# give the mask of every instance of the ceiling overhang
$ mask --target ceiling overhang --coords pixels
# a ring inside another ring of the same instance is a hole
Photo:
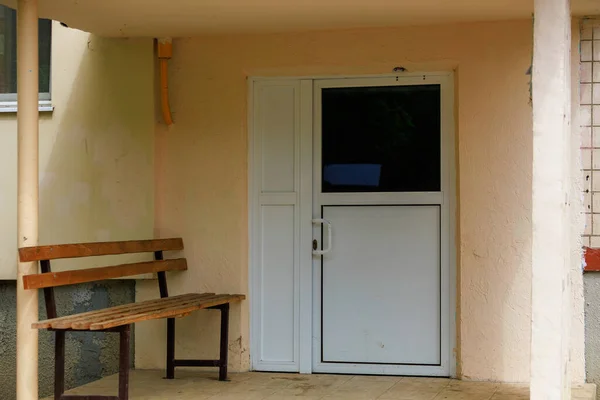
[[[72,27],[104,36],[123,37],[176,37],[215,34],[292,32],[324,30],[435,24],[531,18],[533,11],[533,0],[39,0],[39,16],[60,21]],[[572,0],[572,13],[577,16],[600,15],[600,0]],[[0,4],[16,7],[16,0],[0,0]]]

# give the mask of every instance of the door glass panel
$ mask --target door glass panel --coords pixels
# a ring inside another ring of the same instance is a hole
[[[424,192],[441,191],[441,126],[440,85],[413,85],[403,86],[337,88],[326,88],[322,90],[322,193],[351,192]]]

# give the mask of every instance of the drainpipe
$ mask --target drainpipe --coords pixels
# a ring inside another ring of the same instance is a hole
[[[18,247],[38,245],[38,92],[39,88],[38,67],[38,0],[18,0],[17,7],[17,72],[18,76],[17,89],[18,182],[18,196],[17,219]],[[38,320],[38,292],[34,290],[24,290],[22,276],[39,272],[37,262],[18,262],[17,275],[17,343],[16,380],[17,400],[38,400],[38,331],[31,328],[31,324]]]
[[[173,124],[169,103],[168,78],[168,61],[172,56],[172,40],[169,38],[160,38],[158,41],[158,54],[160,69],[160,77],[161,107],[164,123],[169,126]]]

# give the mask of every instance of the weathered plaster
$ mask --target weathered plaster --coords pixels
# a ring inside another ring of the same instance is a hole
[[[571,261],[571,179],[572,173],[571,158],[573,133],[571,127],[571,110],[572,106],[571,87],[571,19],[568,0],[549,2],[535,0],[533,71],[532,75],[533,123],[533,202],[532,215],[533,233],[532,282],[531,395],[531,400],[570,399],[570,339],[572,315],[571,269],[569,265]],[[582,212],[581,208],[572,212]]]
[[[572,298],[571,303],[572,308],[571,333],[571,359],[576,361],[571,362],[571,378],[573,382],[581,383],[585,382],[585,332],[584,299],[582,253],[582,239],[581,235],[584,231],[585,219],[583,212],[584,208],[584,202],[582,194],[584,185],[583,176],[581,172],[582,164],[581,149],[582,143],[580,109],[580,92],[579,88],[580,76],[579,48],[580,32],[580,21],[575,19],[572,21],[571,66],[571,112],[572,120],[571,127],[572,135],[570,157],[571,161],[570,165],[571,183],[570,191],[571,211],[570,239],[571,253],[570,261],[571,271]]]
[[[40,179],[39,226],[40,244],[152,238],[153,230],[154,72],[153,44],[151,39],[104,39],[53,23],[52,58],[52,102],[55,107],[54,113],[40,113],[39,158]],[[17,254],[16,217],[17,195],[16,114],[1,113],[0,118],[0,219],[0,279],[15,279]],[[78,268],[99,262],[86,259],[56,264],[56,268]]]
[[[585,361],[586,381],[600,386],[600,274],[592,272],[585,274],[583,278],[585,305]],[[580,86],[581,96],[582,109],[590,110],[589,104],[600,104],[600,96],[594,98],[590,92],[590,82],[600,83],[600,74],[594,75],[588,67],[592,63],[585,63],[581,70],[581,82],[585,82]],[[586,19],[582,24],[582,39],[591,39],[596,36],[600,39],[600,17]],[[597,147],[599,130],[592,132],[592,128],[587,127],[580,130],[580,147]],[[588,225],[587,233],[592,233],[591,237],[584,237],[584,246],[600,247],[600,231]],[[600,194],[596,193],[590,194],[589,191],[583,195],[591,199],[585,202],[588,206],[587,212],[597,212],[598,203],[592,199]],[[595,171],[586,171],[583,175],[598,179],[597,172],[598,168],[590,163],[584,162],[585,169],[591,168]],[[581,150],[586,158],[591,158],[591,150]],[[582,55],[584,60],[590,60],[589,55]],[[585,188],[579,188],[580,192],[589,188],[589,182]],[[593,123],[587,120],[586,125]],[[599,87],[596,83],[593,88]],[[600,399],[600,392],[597,398]],[[579,165],[580,170],[583,165]]]
[[[66,387],[72,388],[118,372],[118,359],[119,341],[118,334],[104,333],[66,333]],[[58,316],[134,302],[135,282],[130,280],[125,281],[111,281],[96,285],[90,284],[57,288],[56,296]],[[16,300],[15,281],[2,281],[0,285],[0,353],[0,399],[5,400],[15,400],[15,380]],[[41,398],[53,393],[54,377],[54,337],[50,332],[42,330],[39,336],[39,385]],[[45,318],[45,308],[42,295],[40,298],[40,318]]]
[[[295,76],[390,73],[395,66],[403,66],[410,71],[454,70],[456,75],[458,186],[460,205],[458,209],[459,278],[458,355],[462,377],[466,379],[508,381],[528,381],[531,316],[531,206],[532,126],[528,71],[532,55],[532,24],[530,20],[386,29],[355,30],[294,34],[199,37],[175,40],[171,72],[171,103],[175,124],[168,131],[157,125],[156,174],[156,229],[159,236],[182,235],[190,268],[186,273],[169,275],[173,293],[192,291],[248,292],[247,152],[247,76]],[[202,312],[178,321],[177,352],[201,357],[217,352],[217,316]],[[161,368],[164,363],[164,338],[164,323],[150,322],[138,325],[136,365],[141,368]],[[234,369],[248,369],[248,301],[232,310],[231,365]],[[138,300],[158,296],[157,289],[150,281],[138,285]],[[574,363],[584,363],[580,357]]]
[[[52,64],[52,102],[55,108],[54,113],[41,113],[39,141],[40,199],[40,244],[151,238],[153,233],[153,197],[154,67],[152,39],[104,39],[79,31],[62,27],[56,21],[53,25]],[[0,118],[0,240],[0,279],[11,280],[0,283],[0,399],[12,400],[15,392],[15,285],[17,252],[16,215],[17,198],[16,114],[1,113]],[[118,342],[116,335],[94,334],[67,334],[67,384],[70,388],[116,371]],[[134,281],[124,283],[110,282],[95,286],[89,285],[58,290],[59,314],[89,310],[89,306],[99,307],[134,301]],[[40,395],[50,394],[53,377],[53,339],[45,330],[39,336],[40,362]],[[107,262],[107,260],[80,259],[53,263],[53,269],[78,268]],[[136,257],[121,257],[123,263]],[[44,308],[40,306],[40,316],[45,314]]]

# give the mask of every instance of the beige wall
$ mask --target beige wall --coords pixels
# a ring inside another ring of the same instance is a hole
[[[40,243],[151,237],[154,226],[156,236],[182,235],[191,271],[170,276],[171,292],[202,291],[248,292],[247,128],[247,76],[295,76],[390,73],[393,67],[402,65],[410,71],[455,70],[457,116],[458,259],[459,311],[457,316],[459,373],[466,379],[525,381],[529,379],[531,252],[531,177],[532,143],[528,68],[531,62],[532,28],[530,20],[498,23],[254,36],[219,36],[176,40],[171,69],[171,102],[176,125],[168,129],[154,123],[154,85],[152,40],[102,39],[54,24],[52,87],[55,112],[42,115],[40,125]],[[0,113],[0,157],[9,166],[0,170],[0,265],[0,279],[14,279],[16,263],[16,115]],[[199,358],[217,356],[217,312],[206,312],[178,321],[178,354],[193,354]],[[164,368],[164,321],[139,323],[136,338],[137,368]],[[234,369],[248,369],[249,302],[233,306],[230,363]],[[573,380],[583,381],[581,295],[575,292],[576,305],[573,349]],[[158,296],[155,281],[138,283],[138,299]]]
[[[157,234],[162,236],[179,235],[184,237],[190,270],[185,277],[174,277],[171,282],[175,291],[207,290],[248,293],[247,130],[247,76],[367,74],[390,73],[393,67],[401,65],[412,71],[456,70],[458,189],[459,302],[457,355],[460,361],[460,372],[465,379],[524,381],[529,379],[531,256],[531,196],[532,128],[528,71],[532,52],[532,21],[518,21],[487,24],[467,24],[429,27],[255,36],[206,37],[176,40],[171,69],[171,103],[176,123],[168,132],[159,125],[157,129],[157,181],[156,218]],[[180,323],[178,353],[215,355],[216,335],[203,326],[216,327],[217,318],[199,314]],[[137,367],[162,367],[165,349],[155,347],[156,339],[165,335],[159,324],[147,323],[137,327]],[[232,326],[232,366],[237,369],[248,369],[248,301],[234,308]],[[138,287],[140,299],[157,293],[154,287],[142,284]],[[212,344],[201,343],[197,337],[215,337]]]
[[[153,179],[154,119],[154,78],[153,45],[151,39],[104,39],[54,23],[52,53],[52,101],[55,108],[54,113],[40,113],[40,243],[56,243],[141,238],[149,238],[153,235],[154,184]],[[0,114],[0,158],[3,162],[0,172],[0,279],[16,279],[16,204],[17,162],[16,114]]]

